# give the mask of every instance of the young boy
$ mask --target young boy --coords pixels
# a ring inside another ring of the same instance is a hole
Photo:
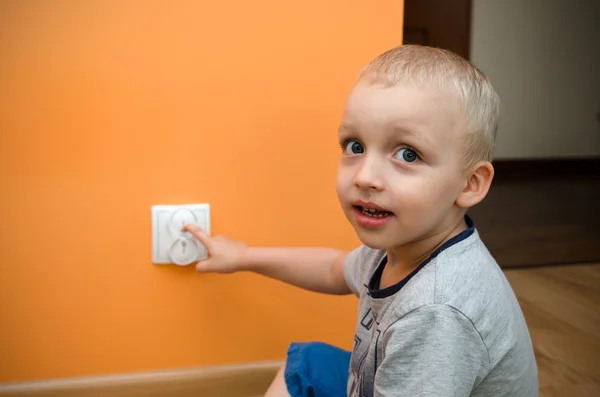
[[[268,390],[267,396],[509,396],[530,397],[538,395],[537,369],[527,325],[510,285],[481,240],[467,210],[485,198],[495,173],[490,162],[498,120],[499,100],[489,81],[469,62],[445,50],[407,45],[386,51],[366,66],[348,97],[338,135],[342,151],[337,180],[337,192],[342,209],[364,245],[348,253],[326,248],[253,248],[220,236],[210,237],[194,226],[186,226],[206,247],[210,258],[197,265],[198,270],[219,272],[252,271],[313,291],[334,294],[355,294],[360,298],[353,352],[320,343],[294,343],[289,348],[286,362]]]

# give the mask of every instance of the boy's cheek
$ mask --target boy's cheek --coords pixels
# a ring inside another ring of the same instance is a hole
[[[446,207],[444,203],[453,201],[451,192],[446,189],[439,181],[435,183],[426,183],[420,184],[409,189],[405,186],[395,193],[395,202],[398,210],[403,211],[409,210],[419,216],[426,216],[433,208]]]

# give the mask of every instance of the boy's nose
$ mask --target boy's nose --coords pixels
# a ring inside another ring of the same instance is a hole
[[[383,190],[384,185],[383,180],[381,176],[381,169],[382,168],[378,167],[376,159],[370,159],[365,155],[365,159],[360,166],[354,178],[354,184],[358,187],[362,189],[377,190]]]

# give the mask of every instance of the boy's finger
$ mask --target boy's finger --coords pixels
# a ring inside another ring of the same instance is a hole
[[[189,232],[196,238],[205,246],[207,250],[210,250],[210,238],[209,236],[204,230],[197,226],[192,224],[188,224],[183,226],[181,230],[184,232]]]
[[[203,260],[196,263],[196,271],[199,272],[208,272],[211,270],[210,267],[210,260]]]

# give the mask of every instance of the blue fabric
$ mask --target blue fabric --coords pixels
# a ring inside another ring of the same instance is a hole
[[[306,343],[292,343],[288,350],[285,371],[285,379],[288,391],[292,397],[347,397],[347,389],[348,377],[351,353],[334,346],[319,342],[308,342]]]

